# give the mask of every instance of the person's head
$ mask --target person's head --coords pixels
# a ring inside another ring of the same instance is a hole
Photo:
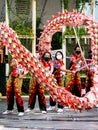
[[[81,54],[81,51],[79,46],[77,45],[76,45],[75,50],[75,52],[77,55]]]
[[[46,61],[47,62],[51,60],[52,58],[51,53],[49,52],[45,52],[42,57],[42,59]]]
[[[11,66],[16,66],[17,68],[18,63],[16,59],[12,59],[11,62]]]
[[[55,55],[55,59],[58,60],[62,60],[63,58],[63,53],[61,51],[57,51]]]

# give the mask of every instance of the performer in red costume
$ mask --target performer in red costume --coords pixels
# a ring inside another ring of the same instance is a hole
[[[81,69],[83,62],[84,64],[83,59],[83,53],[81,56],[81,52],[80,49],[78,45],[76,45],[75,49],[75,53],[71,55],[70,60],[70,70],[75,73],[72,73],[71,78],[69,82],[66,86],[66,89],[72,93],[72,94],[77,96],[80,97],[81,97],[81,93],[82,89],[80,75],[80,67]]]
[[[88,56],[89,59],[87,61],[88,66],[86,78],[85,89],[86,87],[86,93],[90,91],[90,88],[94,86],[94,64],[92,60],[92,51],[91,50],[87,53],[89,53],[89,58]]]
[[[28,108],[25,112],[32,112],[33,108],[34,110],[36,99],[36,95],[38,95],[38,97],[40,112],[41,110],[44,115],[46,112],[46,99],[44,93],[45,92],[44,87],[37,82],[35,78],[32,78],[31,80],[29,93]],[[43,64],[47,71],[48,69],[51,74],[53,70],[53,64],[51,54],[50,52],[45,52],[42,57],[41,60]]]
[[[14,94],[16,97],[16,103],[19,114],[18,112],[18,116],[23,116],[24,114],[24,108],[23,101],[21,97],[21,90],[20,86],[21,88],[20,81],[20,80],[22,72],[21,73],[22,69],[21,71],[20,66],[18,66],[18,63],[16,59],[12,59],[11,64],[12,70],[7,83],[6,95],[7,103],[7,109],[4,113],[3,111],[3,114],[11,114],[13,112],[14,102]]]
[[[66,70],[64,65],[63,58],[63,53],[61,51],[57,51],[55,55],[54,71],[53,72],[54,76],[56,79],[59,86],[60,87],[64,87],[64,81],[63,76],[63,72],[71,72],[68,70]],[[54,110],[55,110],[56,106],[56,101],[53,100],[51,96],[50,97],[50,107],[46,109],[49,111]],[[63,110],[64,106],[60,104],[57,104],[57,108],[58,106],[57,111],[58,112],[63,112]]]

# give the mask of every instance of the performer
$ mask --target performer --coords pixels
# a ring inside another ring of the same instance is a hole
[[[12,70],[7,83],[6,95],[7,103],[7,109],[4,113],[3,111],[3,114],[11,114],[13,112],[14,102],[14,94],[16,97],[16,103],[18,111],[18,116],[23,116],[24,114],[24,108],[23,101],[21,97],[21,88],[19,88],[23,85],[20,85],[21,79],[19,79],[23,77],[21,75],[22,73],[20,67],[19,68],[18,63],[16,59],[12,59],[11,64]]]
[[[87,53],[89,53],[89,59],[87,61],[88,67],[86,77],[85,87],[86,89],[86,93],[90,91],[90,88],[94,86],[94,64],[92,60],[92,51],[91,50]]]
[[[63,59],[63,53],[61,51],[57,51],[55,55],[54,71],[53,72],[55,79],[56,77],[57,82],[60,87],[64,87],[64,81],[63,76],[63,72],[70,72],[70,71],[65,69]],[[53,100],[51,96],[50,97],[50,106],[51,107],[47,108],[48,111],[55,110],[56,106],[56,101]],[[57,112],[63,112],[63,110],[64,106],[60,104],[57,104],[58,110],[57,108]]]
[[[70,70],[74,72],[73,74],[72,72],[71,78],[69,82],[66,86],[66,89],[72,93],[72,94],[77,96],[80,97],[81,97],[81,93],[82,89],[80,75],[80,68],[82,67],[82,63],[84,63],[83,60],[83,53],[82,55],[80,49],[78,45],[76,45],[75,49],[75,53],[71,55],[70,60]]]
[[[29,93],[28,108],[25,112],[32,112],[33,108],[34,110],[36,99],[36,95],[38,95],[38,97],[40,112],[41,110],[44,115],[46,112],[46,99],[44,94],[45,90],[43,86],[38,83],[35,78],[32,78],[31,80]],[[48,71],[49,69],[49,72],[52,72],[53,70],[53,66],[52,57],[50,52],[45,52],[42,57],[41,60],[44,66]]]

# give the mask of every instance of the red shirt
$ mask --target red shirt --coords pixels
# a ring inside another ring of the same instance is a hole
[[[51,70],[53,66],[53,62],[51,60],[47,62],[44,60],[42,60],[42,62],[44,66],[47,70],[51,71]]]
[[[11,76],[16,77],[18,76],[17,71],[17,67],[12,67],[12,69]]]
[[[77,63],[74,63],[74,61],[75,61],[82,56],[75,54],[73,54],[70,59],[70,69],[75,71],[76,70],[80,68],[81,66],[81,62],[80,64],[81,60]]]
[[[60,69],[64,64],[63,60],[56,60],[54,66],[54,73],[55,77],[62,77],[62,71]]]
[[[87,59],[88,70],[88,74],[90,74],[94,73],[94,64],[92,60],[93,59],[89,59],[88,61]]]

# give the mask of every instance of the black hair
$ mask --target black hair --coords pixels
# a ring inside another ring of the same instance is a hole
[[[63,60],[64,56],[62,52],[61,51],[57,51],[55,54],[55,58],[57,61],[57,53],[59,53],[63,56],[62,57]]]
[[[48,53],[50,55],[50,59],[52,59],[52,57],[51,53],[47,51],[48,52],[44,52],[42,56],[42,59],[44,59],[45,55]]]
[[[78,46],[81,50],[82,49],[83,51],[83,49],[82,45],[81,48],[80,47],[78,44],[79,43],[77,43],[74,49],[75,51]]]
[[[74,49],[75,51],[77,47],[79,47],[78,43],[77,43]]]

